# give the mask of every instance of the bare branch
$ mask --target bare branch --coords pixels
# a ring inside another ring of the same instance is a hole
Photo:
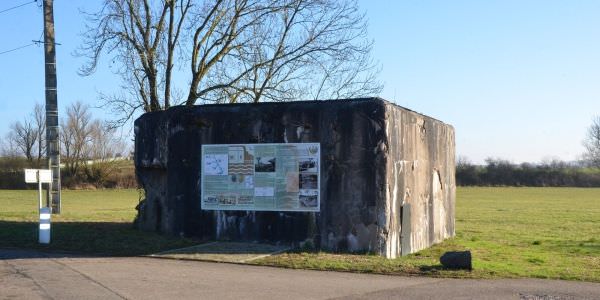
[[[80,69],[82,75],[92,74],[104,54],[108,54],[117,74],[122,77],[123,94],[99,97],[105,104],[120,112],[120,121],[131,119],[137,110],[152,111],[167,109],[174,103],[192,105],[205,102],[236,102],[289,101],[306,99],[337,98],[377,95],[383,86],[376,80],[379,70],[370,57],[372,42],[367,39],[367,23],[355,0],[212,0],[204,1],[182,0],[105,0],[102,9],[94,14],[88,14],[88,25],[83,37],[85,41],[77,54],[88,57],[88,63]],[[172,99],[176,84],[188,94],[178,99]],[[174,74],[189,80],[186,86],[173,82]],[[188,64],[188,68],[182,68],[183,63]]]
[[[588,129],[585,140],[584,139],[583,144],[586,150],[584,154],[584,159],[592,166],[596,167],[600,167],[600,116],[593,117],[592,123]]]

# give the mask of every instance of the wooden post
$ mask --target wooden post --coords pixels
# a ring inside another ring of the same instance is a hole
[[[56,62],[55,41],[53,8],[53,0],[44,0],[43,4],[44,16],[44,39],[45,61],[45,93],[46,101],[45,105],[46,113],[46,136],[47,146],[46,148],[49,168],[52,172],[53,179],[48,188],[47,197],[47,206],[52,208],[51,213],[60,214],[61,210],[61,192],[60,169],[60,154],[58,116],[57,93]]]

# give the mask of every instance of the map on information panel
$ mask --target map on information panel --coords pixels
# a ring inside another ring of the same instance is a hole
[[[320,211],[320,143],[285,143],[283,144],[215,144],[202,146],[201,195],[201,208],[207,210],[244,210],[267,211]]]

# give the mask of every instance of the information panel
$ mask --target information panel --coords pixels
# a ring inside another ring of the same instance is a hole
[[[284,143],[282,144],[215,144],[202,146],[201,195],[201,208],[207,210],[243,210],[266,211],[320,211],[320,143]]]

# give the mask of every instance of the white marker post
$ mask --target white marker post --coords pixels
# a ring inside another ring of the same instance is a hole
[[[51,170],[39,169],[25,169],[25,183],[38,183],[39,214],[40,219],[39,228],[39,243],[46,244],[50,243],[50,231],[51,227],[50,222],[51,209],[48,207],[44,207],[42,201],[42,183],[46,183],[50,184],[52,181],[52,175]]]
[[[50,218],[51,214],[51,209],[48,207],[43,207],[40,209],[39,234],[39,243],[44,244],[49,244],[50,242],[51,230]]]

